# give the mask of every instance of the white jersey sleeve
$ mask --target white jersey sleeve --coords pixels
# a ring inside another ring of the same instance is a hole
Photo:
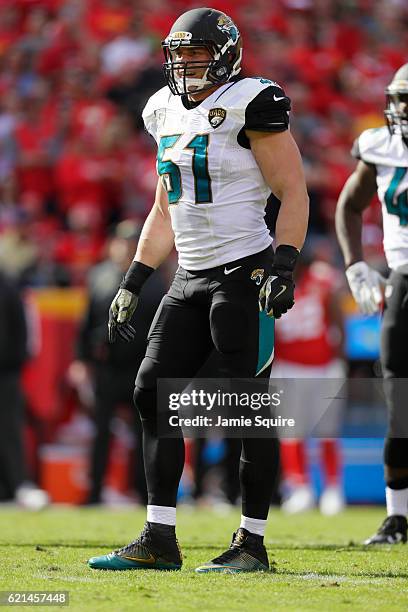
[[[351,154],[358,159],[360,159],[368,164],[372,164],[376,166],[391,166],[395,168],[398,166],[406,166],[408,150],[403,140],[400,135],[396,134],[391,135],[386,126],[363,131],[354,142]]]
[[[169,99],[171,95],[170,89],[166,86],[159,90],[149,98],[142,113],[142,118],[146,129],[153,138],[158,142],[157,132],[158,120],[160,117],[160,111],[164,112]]]
[[[378,128],[368,129],[361,133],[361,134],[354,142],[352,150],[352,155],[356,158],[361,160],[369,164],[377,165],[378,164],[392,165],[393,161],[389,154],[389,152],[391,137],[387,127],[383,126]]]
[[[366,163],[374,165],[376,170],[377,193],[382,206],[384,241],[384,249],[388,265],[392,270],[408,263],[408,150],[400,134],[390,134],[388,128],[383,127],[364,131],[354,143],[352,151],[353,156]]]

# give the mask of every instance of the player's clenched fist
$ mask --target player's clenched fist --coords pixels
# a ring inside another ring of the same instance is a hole
[[[133,261],[122,282],[118,291],[111,304],[109,311],[109,319],[108,328],[109,342],[113,343],[116,339],[117,335],[127,342],[131,341],[135,336],[136,331],[131,324],[131,320],[138,304],[138,296],[143,285],[149,276],[153,273],[154,269],[140,262]]]
[[[261,289],[259,297],[260,309],[265,310],[267,315],[276,318],[280,318],[281,315],[287,312],[294,304],[294,289],[295,285],[292,279],[280,275],[278,276],[270,276],[266,281]]]
[[[279,245],[275,253],[273,265],[271,270],[271,274],[267,279],[260,291],[259,298],[259,306],[261,311],[265,310],[266,314],[275,318],[280,318],[282,314],[286,313],[294,304],[294,294],[295,284],[293,278],[293,272],[299,252],[295,247],[288,245]]]

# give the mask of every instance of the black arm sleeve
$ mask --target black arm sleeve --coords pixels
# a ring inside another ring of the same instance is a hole
[[[249,140],[245,133],[246,129],[250,130],[268,132],[281,132],[287,130],[289,125],[289,112],[291,108],[291,102],[282,89],[276,85],[272,85],[262,91],[248,104],[245,114],[245,125],[240,131],[237,139],[239,144],[243,147],[249,149],[250,147]]]

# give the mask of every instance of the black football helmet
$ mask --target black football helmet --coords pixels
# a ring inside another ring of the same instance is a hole
[[[164,74],[168,85],[173,95],[179,95],[202,92],[216,85],[224,84],[241,71],[242,46],[240,34],[237,27],[230,17],[217,10],[209,8],[199,8],[185,12],[174,23],[169,34],[162,43],[165,59],[163,66]],[[211,58],[207,61],[176,61],[176,51],[182,46],[197,47],[205,47],[209,52]],[[192,72],[203,69],[203,74],[201,78],[194,78]]]
[[[396,72],[391,82],[385,90],[386,98],[386,108],[384,112],[388,127],[391,134],[398,133],[408,140],[408,63],[406,63]]]

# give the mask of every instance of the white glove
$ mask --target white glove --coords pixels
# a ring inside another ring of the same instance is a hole
[[[383,300],[382,289],[385,284],[385,279],[375,270],[369,266],[363,261],[359,261],[349,267],[346,271],[346,275],[351,292],[362,313],[367,315],[379,312],[381,304]]]

